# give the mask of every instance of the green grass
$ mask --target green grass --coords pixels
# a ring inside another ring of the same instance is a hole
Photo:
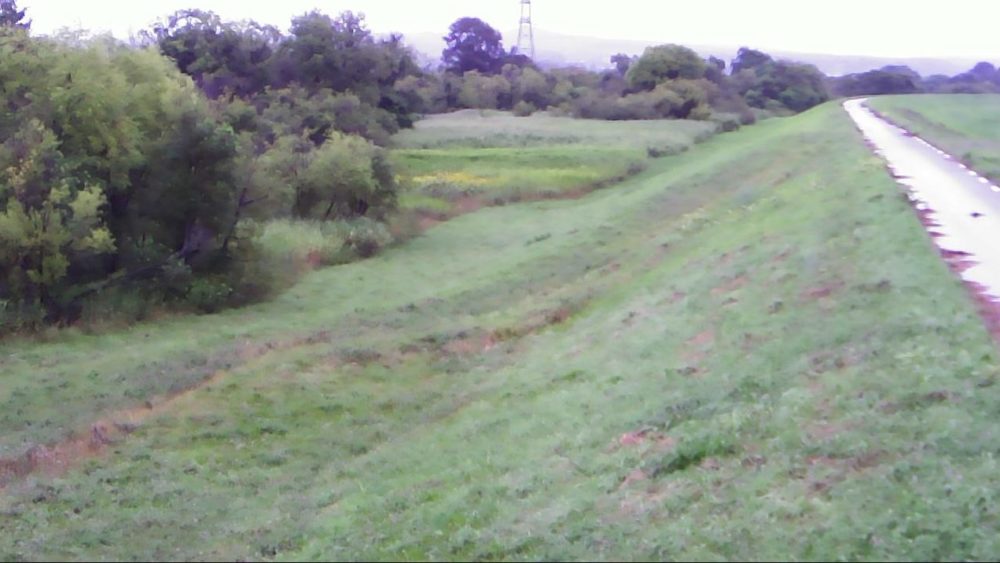
[[[829,104],[792,119],[774,120],[711,140],[682,155],[655,160],[647,171],[619,186],[577,199],[497,207],[454,219],[372,260],[315,272],[274,302],[212,316],[178,319],[95,337],[63,331],[46,343],[9,342],[0,346],[0,448],[9,455],[81,428],[105,413],[183,388],[221,369],[211,383],[166,403],[108,453],[60,476],[35,475],[0,492],[0,559],[700,559],[990,559],[999,548],[997,445],[1000,434],[1000,390],[995,348],[962,287],[939,259],[911,209],[839,107]]]
[[[895,122],[956,157],[985,176],[1000,183],[1000,95],[922,95],[918,96],[889,96],[872,98],[869,104]]]
[[[676,154],[713,135],[717,127],[715,123],[679,120],[614,122],[553,117],[541,113],[528,117],[515,117],[508,113],[467,110],[433,117],[418,122],[414,129],[403,131],[393,139],[398,148],[393,153],[403,187],[401,208],[447,215],[458,200],[474,197],[486,205],[552,197],[588,191],[634,174],[643,169],[651,155]]]
[[[559,145],[582,145],[638,148],[680,146],[689,145],[693,139],[713,133],[717,124],[711,122],[684,120],[652,120],[611,122],[598,120],[584,120],[551,116],[543,111],[528,117],[517,117],[507,112],[467,110],[432,116],[417,122],[413,129],[403,131],[394,137],[394,145],[404,149],[528,147]]]
[[[311,253],[315,252],[327,255],[334,255],[340,250],[344,243],[343,237],[334,224],[326,225],[319,221],[313,221],[284,219],[285,220],[272,220],[260,225],[257,240],[258,246],[268,259],[276,260],[282,257],[294,257],[298,259],[304,259]]]

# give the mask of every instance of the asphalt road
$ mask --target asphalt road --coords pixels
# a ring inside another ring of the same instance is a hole
[[[962,272],[962,277],[983,287],[983,293],[995,301],[1000,301],[1000,187],[966,167],[957,159],[925,141],[880,118],[865,105],[866,99],[847,100],[843,105],[877,154],[884,159],[899,182],[908,188],[910,197],[920,211],[927,211],[934,224],[928,228],[935,236],[935,243],[944,250],[967,253],[971,266]]]

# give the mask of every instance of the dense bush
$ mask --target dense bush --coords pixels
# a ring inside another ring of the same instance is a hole
[[[265,88],[248,101],[236,98],[211,101],[198,90],[234,68],[234,61],[214,69],[189,61],[190,79],[171,61],[152,50],[131,48],[104,38],[82,43],[32,37],[24,30],[7,27],[0,32],[0,96],[8,110],[0,118],[0,329],[9,330],[38,325],[41,321],[74,320],[106,295],[142,296],[150,303],[185,303],[207,312],[270,290],[252,290],[246,280],[262,273],[247,263],[255,261],[254,240],[242,226],[248,219],[265,220],[282,217],[324,220],[361,218],[384,219],[395,205],[395,181],[384,151],[365,137],[384,142],[400,127],[397,114],[364,102],[357,94],[299,87]],[[386,244],[380,235],[356,236],[346,247],[359,256]]]
[[[784,110],[792,112],[801,112],[830,99],[826,86],[826,77],[817,69],[811,65],[774,60],[766,54],[742,47],[732,65],[733,79],[736,89],[750,106],[780,112]]]
[[[146,40],[175,62],[181,72],[191,76],[209,97],[238,97],[251,101],[256,107],[269,106],[276,98],[289,98],[288,93],[267,95],[267,91],[296,87],[305,89],[306,93],[292,91],[291,100],[303,100],[322,107],[325,118],[333,111],[328,106],[334,94],[351,94],[354,106],[342,109],[341,114],[360,112],[384,125],[386,120],[374,110],[381,110],[397,127],[410,125],[420,100],[396,89],[397,82],[411,76],[420,76],[420,70],[398,36],[378,41],[366,27],[363,16],[347,11],[335,18],[314,11],[293,19],[289,35],[284,35],[274,28],[250,22],[236,23],[223,21],[215,14],[198,10],[184,10],[174,14],[145,34]],[[370,124],[354,132],[363,135],[371,128]]]
[[[664,45],[647,48],[643,54],[628,70],[626,77],[630,87],[636,90],[651,90],[658,85],[670,80],[685,79],[692,80],[704,77],[707,68],[706,63],[699,55],[689,48],[678,45]]]
[[[920,76],[902,66],[903,70],[892,70],[887,68],[843,76],[831,80],[833,93],[842,96],[875,95],[882,94],[907,94],[921,91]]]
[[[520,101],[514,106],[512,111],[515,116],[522,117],[526,117],[532,115],[536,111],[536,107],[532,103],[525,101]]]

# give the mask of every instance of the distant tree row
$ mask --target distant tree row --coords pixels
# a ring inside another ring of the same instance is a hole
[[[704,59],[691,49],[678,45],[663,45],[649,48],[639,57],[618,54],[611,57],[612,68],[601,73],[572,68],[542,71],[530,59],[505,51],[500,33],[479,19],[463,18],[454,23],[445,39],[447,46],[442,54],[442,73],[410,78],[397,86],[415,94],[421,101],[421,109],[426,112],[443,111],[458,108],[505,109],[525,115],[541,108],[578,117],[604,119],[651,119],[670,118],[707,119],[720,112],[740,115],[745,123],[753,121],[752,107],[780,113],[802,111],[828,99],[824,76],[813,66],[774,60],[765,53],[742,48],[732,63],[732,73],[726,73],[726,62],[716,58]]]
[[[345,12],[334,18],[316,11],[293,19],[289,34],[285,35],[273,27],[250,22],[225,22],[211,12],[186,10],[176,13],[142,35],[146,43],[156,45],[164,55],[173,60],[181,72],[190,76],[209,98],[239,99],[250,103],[261,117],[276,104],[289,106],[292,112],[297,104],[318,105],[314,98],[342,97],[341,104],[352,105],[352,125],[338,130],[361,135],[383,145],[400,127],[408,127],[413,121],[413,102],[394,87],[400,79],[421,74],[420,70],[399,36],[377,41],[365,25],[363,16]],[[316,114],[318,135],[334,126],[335,116],[328,111]]]
[[[944,75],[933,75],[925,78],[915,71],[906,66],[894,65],[862,73],[858,73],[830,79],[830,88],[836,95],[843,96],[925,93],[1000,93],[1000,71],[990,62],[979,62],[971,70],[951,77]]]

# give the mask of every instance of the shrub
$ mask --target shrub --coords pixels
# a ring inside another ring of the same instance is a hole
[[[361,217],[347,222],[344,226],[345,232],[344,245],[361,258],[367,258],[375,255],[379,250],[392,242],[392,237],[388,229],[384,224],[365,217]]]
[[[163,296],[161,292],[153,291],[145,291],[140,288],[130,287],[111,287],[84,299],[80,304],[80,317],[79,321],[86,330],[99,330],[110,325],[121,324],[128,325],[147,320],[155,310],[163,305]]]
[[[230,297],[233,293],[233,288],[223,280],[212,278],[201,278],[193,281],[186,296],[185,300],[200,311],[206,313],[214,313],[228,305]]]
[[[715,117],[714,119],[719,125],[722,132],[729,132],[737,130],[741,127],[739,116],[722,114]]]
[[[680,154],[688,150],[688,145],[668,145],[666,146],[657,147],[653,146],[647,147],[647,155],[651,158],[658,158]]]
[[[688,119],[703,121],[710,119],[712,115],[711,109],[707,105],[701,104],[693,108],[686,117]]]
[[[11,334],[23,331],[33,331],[42,327],[45,319],[45,313],[43,308],[37,304],[4,300],[0,300],[0,336]]]
[[[534,105],[530,103],[525,101],[521,101],[516,104],[513,109],[513,115],[520,117],[526,117],[532,115],[537,109]]]

